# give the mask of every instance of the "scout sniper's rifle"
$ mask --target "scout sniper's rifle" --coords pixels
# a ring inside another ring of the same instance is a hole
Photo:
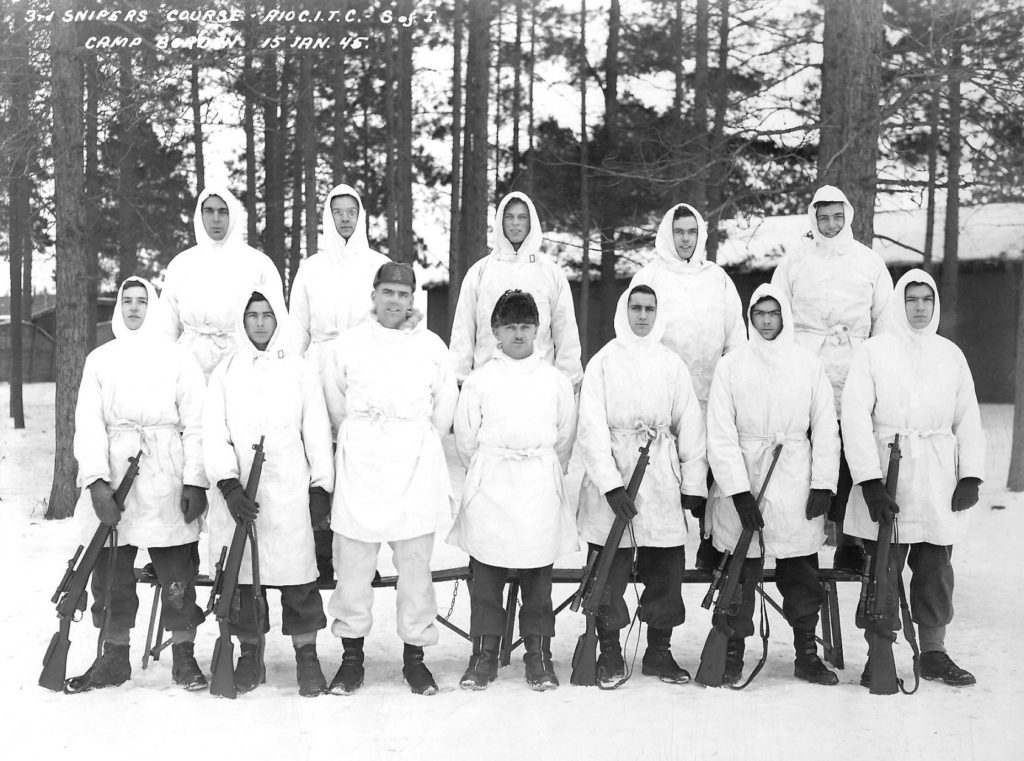
[[[729,639],[734,633],[725,618],[738,602],[737,595],[741,573],[754,531],[750,529],[743,529],[731,554],[726,551],[714,573],[712,583],[701,605],[706,609],[710,608],[715,591],[719,591],[714,606],[711,628],[702,651],[700,663],[694,681],[709,687],[719,687],[723,685],[726,662],[726,653]],[[756,504],[759,510],[782,449],[782,444],[778,443],[773,451],[770,465],[757,497]],[[758,583],[759,579],[748,579],[747,583]]]
[[[569,608],[576,613],[582,605],[586,619],[586,631],[578,639],[572,662],[571,685],[592,686],[597,684],[596,654],[598,642],[596,622],[599,609],[607,603],[607,582],[611,566],[628,519],[616,516],[605,543],[601,550],[592,550],[582,574],[580,585]],[[651,436],[639,450],[640,454],[625,491],[631,500],[635,500],[649,462],[649,449],[655,437]]]
[[[259,602],[254,607],[256,629],[262,640],[263,632],[263,621],[260,614],[262,599],[258,589],[257,553],[252,521],[244,520],[236,523],[230,546],[223,549],[214,582],[211,602],[219,627],[219,636],[215,644],[211,667],[210,694],[233,699],[237,697],[233,676],[234,662],[230,626],[232,620],[237,621],[240,608],[238,593],[238,579],[246,542],[251,539],[252,551],[254,592]],[[245,488],[245,495],[250,501],[255,502],[263,464],[265,458],[263,444],[266,436],[261,436],[259,443],[252,445],[255,452]],[[262,646],[258,650],[259,681],[265,680],[265,669],[262,659]]]
[[[892,646],[901,627],[897,607],[903,607],[904,633],[914,652],[914,671],[916,680],[919,673],[916,634],[903,598],[898,543],[896,547],[897,558],[893,561],[891,551],[895,520],[886,520],[880,516],[874,558],[866,559],[860,598],[857,607],[855,622],[857,627],[865,630],[869,646],[868,667],[871,694],[889,695],[902,691],[909,695],[917,689],[907,691],[897,675]],[[885,485],[886,493],[894,500],[897,491],[901,454],[899,434],[895,434],[893,443],[889,444],[890,452]]]
[[[97,528],[88,546],[79,545],[73,556],[67,563],[67,568],[50,602],[55,603],[60,628],[52,637],[43,660],[43,669],[39,678],[39,685],[50,690],[61,691],[65,688],[67,657],[70,645],[70,625],[76,618],[76,612],[84,612],[87,605],[86,586],[100,554],[111,534],[114,527],[101,523]],[[114,501],[123,512],[124,502],[139,471],[139,461],[144,453],[140,450],[135,457],[128,457],[129,467],[113,495]]]

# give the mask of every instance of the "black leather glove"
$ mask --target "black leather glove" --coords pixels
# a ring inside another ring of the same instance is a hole
[[[978,503],[979,497],[979,488],[981,480],[975,477],[966,477],[960,479],[956,487],[952,496],[951,505],[953,511],[956,512],[966,510]]]
[[[107,481],[99,479],[88,485],[95,514],[103,524],[113,527],[119,522],[121,515],[121,510],[114,500],[114,491]]]
[[[832,495],[830,490],[824,489],[811,489],[806,506],[806,517],[808,521],[826,515],[830,508]]]
[[[180,505],[185,518],[186,523],[192,523],[207,510],[207,494],[204,488],[192,485],[184,485],[182,491]]]
[[[741,523],[742,528],[746,530],[758,530],[764,528],[764,521],[757,507],[756,501],[753,496],[749,491],[745,491],[732,495],[733,502]]]
[[[252,521],[257,518],[259,507],[258,503],[251,501],[246,495],[243,487],[237,478],[228,478],[217,483],[226,501],[229,512],[236,522]]]
[[[891,523],[895,515],[899,510],[899,506],[895,501],[886,491],[881,479],[873,479],[861,483],[862,492],[872,521],[879,522]]]
[[[309,490],[309,505],[311,524],[314,529],[323,527],[321,525],[331,513],[331,498],[327,491],[321,487],[311,487]]]
[[[629,520],[638,514],[633,499],[629,497],[624,487],[617,487],[605,494],[606,499],[616,517],[620,517]]]
[[[693,516],[699,520],[704,516],[706,507],[707,499],[704,497],[681,494],[681,507],[684,511],[689,510]]]

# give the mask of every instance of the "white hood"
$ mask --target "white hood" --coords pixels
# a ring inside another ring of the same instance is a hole
[[[854,209],[843,192],[834,186],[826,185],[816,191],[808,208],[807,214],[809,219],[811,235],[815,243],[827,250],[841,253],[844,247],[848,244],[854,242],[852,231],[852,224],[854,217]],[[845,221],[844,226],[836,236],[831,238],[822,235],[818,228],[815,208],[818,203],[842,203],[844,207]]]
[[[503,259],[516,260],[530,259],[539,253],[543,239],[543,233],[535,206],[531,199],[525,194],[517,190],[505,196],[498,205],[493,221],[491,250],[493,255]],[[530,231],[517,251],[509,240],[504,235],[502,222],[504,211],[508,204],[515,200],[523,202],[528,207],[530,218]]]
[[[706,222],[697,210],[688,204],[680,203],[670,208],[664,216],[659,226],[655,241],[655,248],[657,256],[675,270],[696,272],[702,269],[706,263],[706,246],[708,235]],[[674,214],[678,208],[685,208],[693,215],[696,220],[698,228],[698,236],[694,251],[689,260],[682,260],[676,252],[674,243],[672,227]]]
[[[256,358],[262,355],[268,357],[274,356],[283,357],[292,353],[296,353],[295,328],[287,311],[282,295],[271,288],[269,293],[258,291],[265,296],[273,311],[277,322],[276,328],[265,350],[261,351],[255,346],[246,334],[244,323],[245,308],[253,292],[248,293],[240,302],[236,311],[235,328],[237,335],[237,342],[240,347],[240,351]]]
[[[895,285],[893,293],[881,318],[879,332],[895,334],[910,340],[936,334],[940,318],[940,301],[938,289],[932,276],[923,270],[915,268],[902,275]],[[904,298],[907,287],[913,283],[924,283],[932,289],[934,296],[934,309],[931,321],[925,327],[918,329],[911,326],[907,317]]]
[[[163,310],[161,302],[153,285],[146,279],[132,275],[122,283],[118,290],[111,319],[111,326],[114,337],[118,339],[150,339],[157,335],[162,336],[166,335],[166,315]],[[124,320],[121,302],[125,283],[136,281],[144,285],[148,298],[147,311],[143,322],[136,331],[129,329]]]
[[[634,287],[630,287],[619,296],[614,317],[614,325],[616,340],[628,346],[652,346],[660,344],[665,333],[666,322],[660,318],[660,308],[650,332],[645,336],[637,336],[629,325],[627,311],[629,297]]]
[[[323,205],[321,246],[322,250],[332,257],[370,251],[367,233],[367,223],[364,205],[358,192],[352,187],[346,184],[338,184],[328,194]],[[358,204],[358,216],[355,223],[355,229],[347,242],[335,227],[331,208],[332,199],[345,195],[352,196]]]
[[[791,307],[788,300],[783,294],[781,289],[769,283],[765,283],[757,287],[752,295],[747,309],[748,339],[752,348],[760,353],[772,352],[777,353],[784,347],[795,345],[795,337]],[[765,298],[770,298],[775,300],[779,303],[782,314],[782,329],[775,339],[769,341],[763,338],[754,326],[752,316],[753,309],[757,302]]]
[[[226,188],[215,185],[207,185],[197,198],[193,222],[194,232],[198,248],[217,250],[230,250],[247,248],[245,237],[245,227],[246,213],[243,206]],[[227,231],[223,239],[219,241],[214,241],[205,230],[202,218],[202,203],[211,196],[216,196],[223,200],[229,211],[229,218]]]

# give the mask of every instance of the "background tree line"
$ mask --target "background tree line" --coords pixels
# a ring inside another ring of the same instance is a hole
[[[393,258],[447,268],[450,319],[465,271],[486,252],[490,209],[505,192],[519,188],[534,197],[563,266],[582,282],[581,334],[594,319],[602,342],[610,336],[616,271],[651,245],[662,211],[682,199],[697,207],[709,222],[708,257],[714,260],[723,234],[719,222],[738,217],[802,212],[815,186],[827,182],[843,187],[855,207],[854,236],[870,242],[877,193],[910,195],[932,218],[945,203],[945,237],[940,251],[930,230],[920,260],[943,279],[943,334],[956,338],[958,207],[965,201],[1020,200],[1024,195],[1023,0],[810,0],[781,7],[756,0],[439,0],[433,4],[402,0],[307,1],[301,9],[358,13],[354,25],[260,20],[278,6],[250,0],[122,5],[91,0],[0,0],[2,55],[0,240],[9,254],[12,289],[12,342],[20,341],[19,321],[30,315],[32,252],[55,248],[58,308],[57,451],[49,517],[69,514],[74,504],[73,409],[84,356],[95,344],[95,297],[133,272],[158,278],[174,254],[190,245],[193,201],[208,179],[211,146],[228,144],[230,180],[247,209],[248,240],[271,256],[288,287],[302,258],[316,251],[321,198],[338,181],[359,187],[371,219],[370,241]],[[66,11],[148,8],[146,23],[60,20]],[[158,37],[235,36],[241,44],[226,50],[160,49]],[[241,22],[167,21],[169,9],[244,12]],[[268,45],[273,37],[331,36],[330,49],[306,50]],[[104,35],[142,38],[137,48],[86,49],[85,41]],[[21,426],[20,346],[15,343],[10,413]],[[1011,488],[1024,489],[1024,456],[1014,460]],[[1017,441],[1024,441],[1024,399],[1018,399]],[[601,315],[588,315],[590,289],[596,289]],[[1024,351],[1018,351],[1018,379],[1024,378]]]

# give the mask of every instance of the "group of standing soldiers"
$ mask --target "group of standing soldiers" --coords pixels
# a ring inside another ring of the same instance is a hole
[[[631,618],[623,598],[633,566],[644,587],[637,616],[648,626],[642,672],[676,684],[690,681],[671,653],[671,632],[686,619],[681,587],[688,524],[696,518],[703,534],[698,567],[733,549],[741,527],[761,530],[794,635],[796,677],[821,685],[839,681],[817,656],[814,635],[822,594],[817,575],[827,516],[843,526],[850,537],[873,541],[878,517],[899,514],[899,543],[914,572],[909,599],[922,636],[922,675],[959,685],[975,680],[945,655],[944,628],[953,618],[951,548],[963,528],[963,510],[977,502],[984,461],[984,440],[970,371],[959,348],[937,335],[938,292],[930,275],[914,269],[894,285],[880,257],[851,238],[852,207],[837,188],[821,187],[809,207],[810,234],[749,300],[747,336],[737,289],[725,271],[705,258],[706,224],[695,208],[681,203],[668,210],[657,231],[654,260],[638,272],[617,303],[614,338],[583,367],[571,293],[564,272],[542,252],[543,233],[534,203],[520,191],[508,194],[496,208],[492,251],[468,270],[447,348],[414,305],[415,272],[369,248],[364,207],[355,188],[339,184],[325,201],[321,251],[301,263],[286,310],[279,274],[269,258],[244,243],[243,208],[225,188],[205,188],[195,207],[195,245],[171,261],[160,298],[151,283],[133,276],[120,285],[113,320],[114,339],[87,358],[76,413],[75,451],[84,507],[75,511],[84,529],[117,524],[120,548],[97,564],[91,587],[104,652],[73,685],[76,692],[129,680],[129,636],[138,607],[133,566],[138,547],[147,548],[162,589],[164,621],[172,636],[173,682],[191,690],[207,685],[193,653],[196,629],[205,616],[196,603],[199,530],[209,528],[211,558],[217,558],[239,521],[257,522],[260,581],[281,590],[282,632],[293,637],[300,694],[353,694],[365,680],[363,646],[372,624],[373,581],[381,542],[389,543],[397,570],[397,630],[404,644],[403,675],[415,694],[438,691],[422,650],[439,638],[430,563],[435,531],[453,523],[447,540],[469,554],[472,654],[460,685],[483,690],[497,675],[499,642],[506,618],[502,593],[509,569],[518,570],[523,598],[519,614],[527,683],[538,691],[559,686],[549,646],[556,627],[551,599],[552,563],[584,542],[601,547],[616,515],[630,520],[609,576],[610,602],[598,616],[598,679],[615,684],[626,672],[619,635]],[[233,679],[238,692],[258,687],[261,674],[254,613],[252,563],[247,549],[239,576],[241,608],[230,629],[241,645]],[[744,641],[753,631],[753,584],[748,584],[732,620],[725,681],[740,680]],[[329,613],[343,650],[341,665],[329,685],[319,663],[315,640]],[[881,470],[892,434],[902,434],[908,454],[895,499],[882,487]],[[468,469],[460,507],[454,504],[441,440],[453,427],[458,455]],[[562,481],[575,443],[585,471],[576,508]],[[267,455],[255,500],[247,497],[244,484],[261,436]],[[121,510],[112,491],[141,448],[140,473]],[[648,440],[650,465],[635,497],[623,488]],[[835,563],[861,571],[863,548],[842,537]],[[338,582],[325,609],[317,581],[329,572],[331,555]],[[759,505],[756,499],[774,445],[785,445]],[[763,551],[758,543],[749,552],[752,569]]]

